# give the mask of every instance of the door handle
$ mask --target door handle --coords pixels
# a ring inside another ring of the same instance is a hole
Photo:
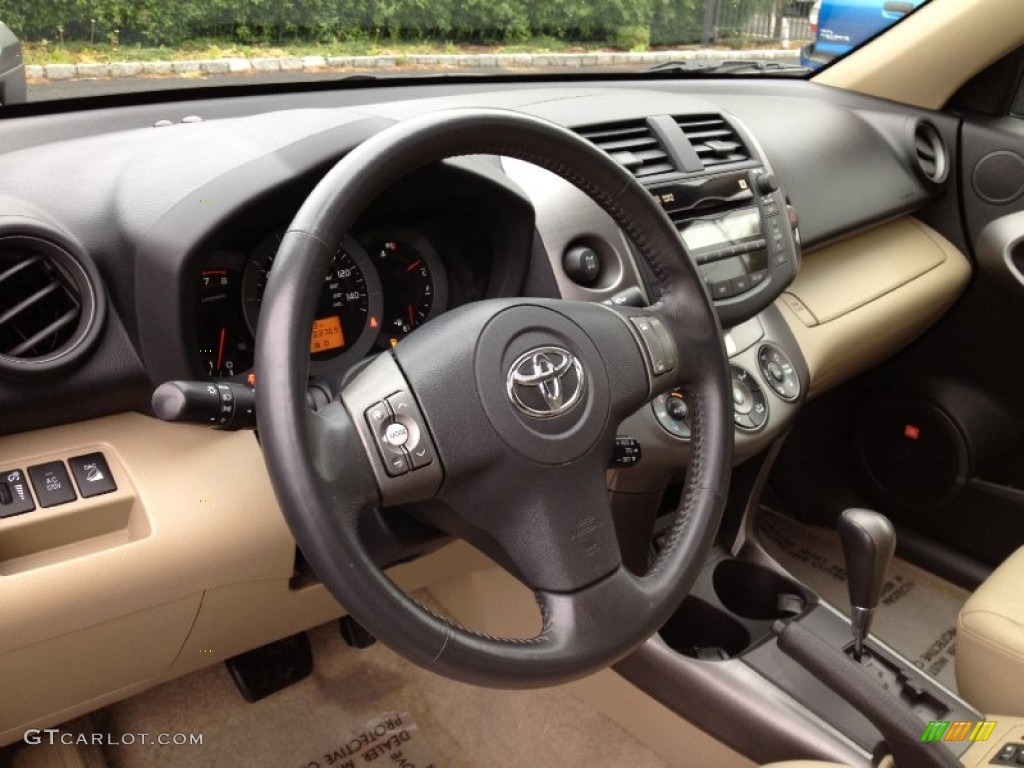
[[[1024,210],[994,219],[982,229],[975,242],[975,250],[980,267],[1001,287],[1010,292],[1018,301],[1024,294]]]
[[[883,6],[883,12],[898,15],[905,15],[914,9],[913,3],[899,0],[887,0]]]

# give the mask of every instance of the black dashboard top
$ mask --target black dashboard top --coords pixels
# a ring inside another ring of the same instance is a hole
[[[777,201],[796,210],[805,249],[925,205],[934,191],[913,163],[913,127],[923,118],[939,123],[943,118],[801,82],[729,81],[587,85],[425,85],[214,99],[0,120],[0,171],[5,191],[0,200],[0,236],[14,233],[27,222],[96,263],[112,305],[100,343],[89,358],[52,380],[42,401],[32,382],[0,377],[0,403],[11,416],[0,431],[13,432],[130,408],[144,409],[153,383],[211,373],[243,374],[255,316],[245,306],[258,303],[259,277],[273,259],[267,239],[284,226],[320,176],[346,151],[393,122],[430,111],[471,106],[515,109],[548,119],[585,134],[595,128],[647,122],[675,161],[694,141],[666,139],[665,121],[707,116],[724,118],[750,152],[715,168],[684,165],[643,181],[667,183],[729,172],[747,174],[739,183],[755,183],[758,173],[773,173],[782,187]],[[338,268],[365,281],[347,291],[365,304],[359,323],[396,323],[394,339],[445,308],[486,296],[509,296],[555,284],[537,263],[544,250],[535,232],[536,202],[491,158],[476,157],[420,170],[369,209],[348,250],[363,254]],[[241,307],[228,319],[207,310],[222,286],[236,283],[241,291]],[[320,330],[332,339],[358,336],[355,325],[327,320]],[[156,119],[177,117],[197,113],[205,119],[153,128]],[[398,253],[420,282],[398,279]],[[227,371],[223,346],[240,358]],[[382,253],[390,247],[397,256],[389,263]],[[383,270],[390,291],[378,284]]]

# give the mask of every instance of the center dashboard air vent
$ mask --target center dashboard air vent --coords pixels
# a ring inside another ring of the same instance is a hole
[[[705,114],[703,115],[688,115],[674,118],[679,127],[695,151],[704,168],[750,160],[750,154],[737,132],[721,115]]]
[[[579,135],[591,142],[633,173],[638,179],[677,170],[673,164],[670,157],[645,120],[630,121],[610,123],[587,127],[578,131]]]
[[[82,257],[74,255],[71,249],[51,239],[22,234],[0,236],[0,372],[24,376],[51,372],[65,367],[84,354],[98,335],[105,307],[101,285],[94,267]]]

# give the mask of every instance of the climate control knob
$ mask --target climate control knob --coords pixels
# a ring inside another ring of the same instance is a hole
[[[768,417],[768,406],[765,394],[753,376],[744,369],[737,366],[732,366],[731,371],[733,403],[734,409],[734,422],[737,428],[746,431],[755,431],[763,427]]]

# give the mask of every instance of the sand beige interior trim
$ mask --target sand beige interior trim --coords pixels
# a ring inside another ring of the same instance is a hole
[[[722,768],[751,768],[754,763],[692,725],[612,671],[606,670],[565,687],[595,709],[621,725],[649,748],[671,764],[684,768],[700,765]],[[473,572],[469,576],[431,587],[429,593],[445,610],[467,626],[479,631],[506,637],[533,637],[540,629],[540,616],[533,593],[501,569],[494,567]]]
[[[881,362],[917,337],[946,311],[966,288],[970,275],[970,263],[948,240],[917,220],[907,216],[805,255],[798,277],[776,303],[799,344],[810,370],[810,395],[818,395]]]
[[[320,584],[291,589],[296,549],[277,504],[253,433],[222,433],[190,425],[170,424],[137,413],[125,414],[0,438],[0,469],[9,470],[102,450],[119,489],[113,493],[0,519],[0,604],[4,609],[4,630],[0,635],[0,677],[5,683],[0,701],[0,746],[20,738],[23,728],[50,726],[158,683],[341,615],[342,609]],[[471,548],[459,542],[389,572],[398,584],[411,589],[453,578],[489,564]]]
[[[882,36],[816,76],[815,82],[929,109],[940,109],[970,77],[1024,44],[1024,4],[1017,0],[930,0],[932,1]]]
[[[961,759],[962,765],[966,768],[978,768],[989,765],[1005,743],[1024,743],[1024,719],[994,715],[986,715],[986,720],[996,722],[996,726],[988,739],[983,742],[976,742]]]

